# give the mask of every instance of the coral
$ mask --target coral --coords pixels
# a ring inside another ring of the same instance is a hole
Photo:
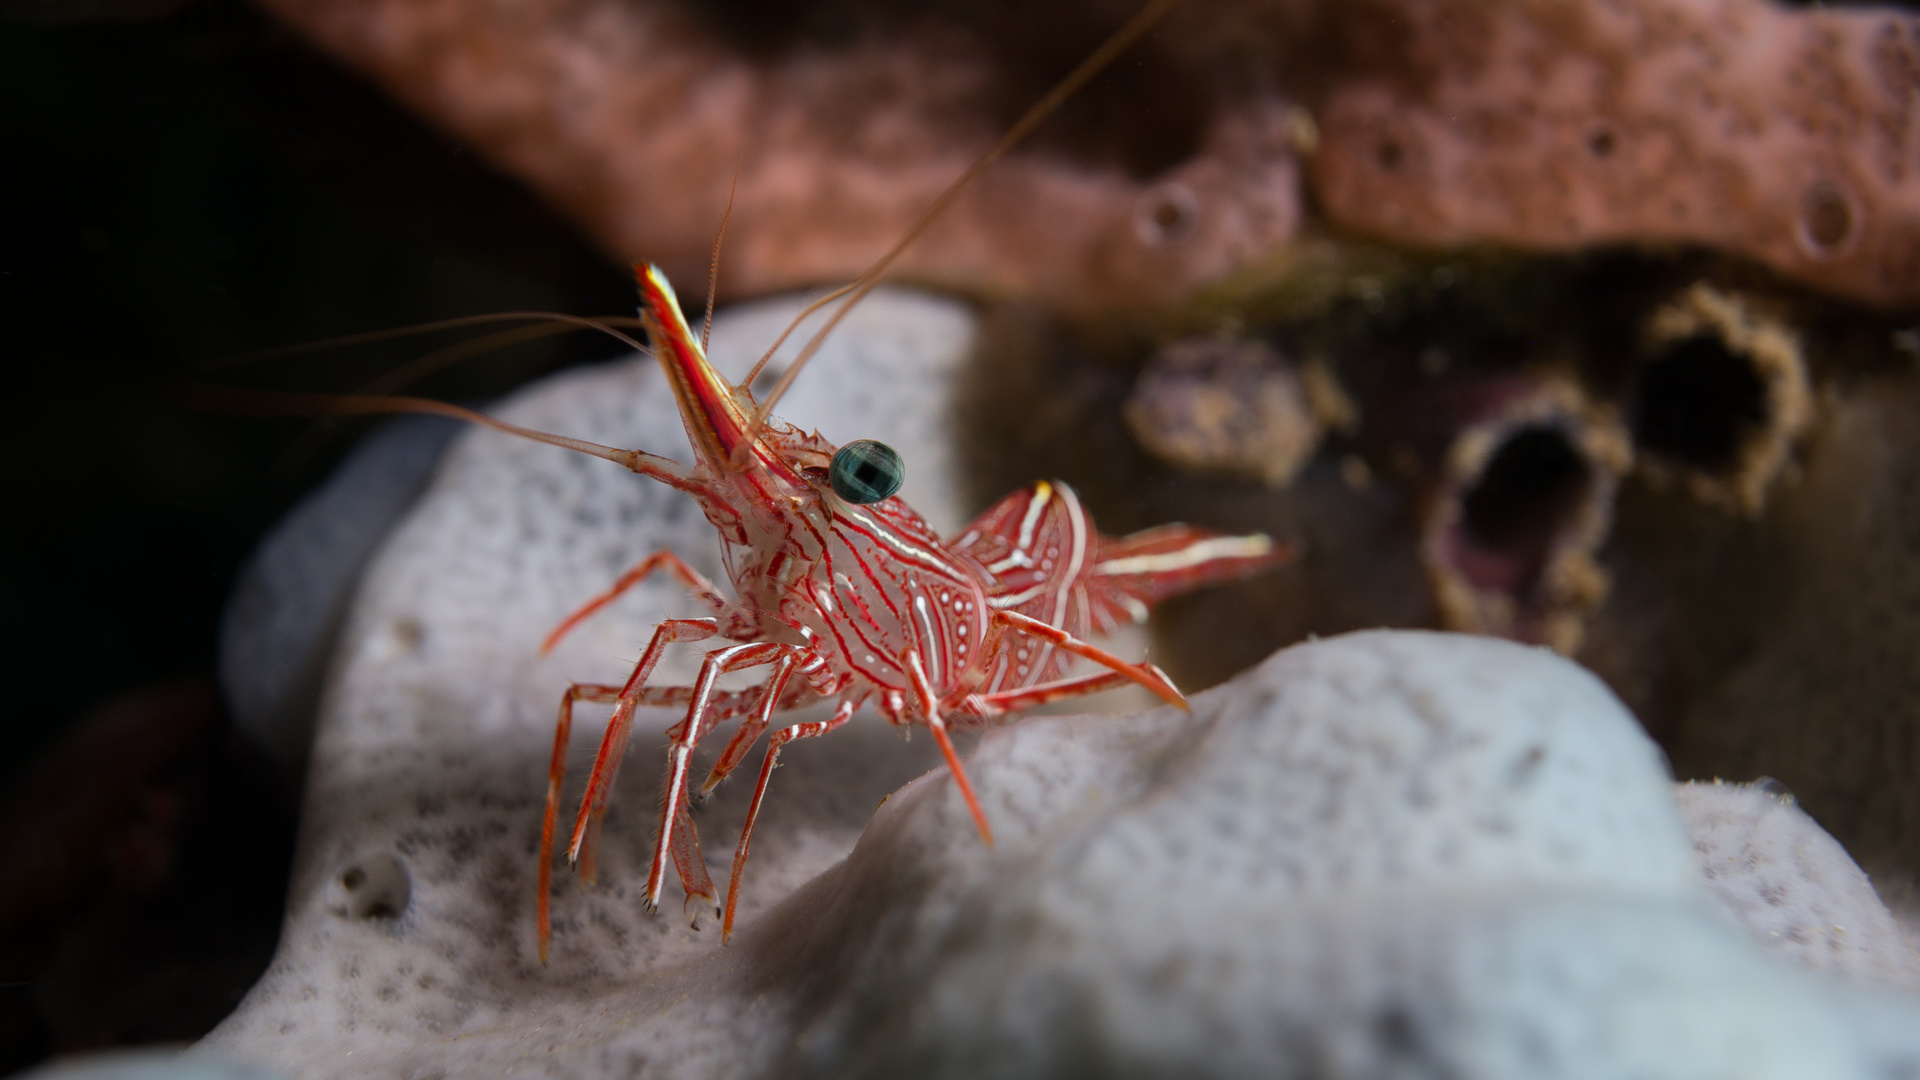
[[[852,1008],[832,1002],[799,1013],[812,1023],[801,1057],[827,1074],[851,1058],[857,1075],[1055,1075],[1085,1060],[1121,1062],[1145,1076],[1714,1075],[1736,1060],[1763,1073],[1849,1069],[1815,1047],[1854,1041],[1816,1020],[1828,1008],[1773,981],[1785,974],[1696,922],[1696,869],[1672,865],[1671,793],[1631,723],[1597,684],[1548,653],[1467,637],[1376,631],[1295,647],[1197,700],[1190,723],[1161,712],[1123,722],[1059,719],[990,736],[973,759],[1019,827],[1018,854],[992,855],[960,842],[958,810],[935,773],[888,802],[848,861],[807,897],[840,904],[845,925],[857,925],[863,889],[915,907],[876,938],[836,940],[829,968],[860,981]],[[1914,998],[1845,996],[1883,1014],[1863,1026],[1910,1024]],[[1899,1051],[1870,1039],[1853,1042],[1868,1060]],[[905,896],[887,889],[897,874],[923,885]]]
[[[1494,242],[1552,251],[1610,242],[1707,245],[1745,256],[1831,293],[1877,303],[1914,303],[1920,292],[1920,20],[1885,10],[1787,10],[1759,0],[1636,0],[1407,3],[1389,0],[1345,7],[1334,23],[1355,61],[1340,68],[1316,106],[1321,140],[1312,163],[1312,184],[1329,217],[1345,226],[1428,246]]]
[[[1631,437],[1611,406],[1594,400],[1571,373],[1485,367],[1486,357],[1468,357],[1482,366],[1450,373],[1448,351],[1429,344],[1416,360],[1424,369],[1377,379],[1389,385],[1368,410],[1388,455],[1401,457],[1426,503],[1416,543],[1444,627],[1549,645],[1569,655],[1579,647],[1586,618],[1605,600],[1609,580],[1594,558],[1608,537],[1616,489],[1634,459]],[[1355,433],[1360,415],[1323,360],[1299,370],[1262,341],[1215,338],[1180,341],[1156,353],[1125,404],[1127,426],[1146,449],[1164,460],[1197,472],[1237,473],[1279,488],[1292,481],[1331,424]],[[1341,477],[1350,490],[1369,486],[1372,472],[1356,453],[1341,461]],[[1770,350],[1778,336],[1770,330],[1763,336]]]

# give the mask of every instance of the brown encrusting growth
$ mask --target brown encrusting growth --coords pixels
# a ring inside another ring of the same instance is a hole
[[[1756,260],[1806,284],[1857,300],[1892,305],[1920,300],[1920,19],[1886,10],[1788,10],[1762,0],[1540,0],[1412,2],[1372,0],[1337,16],[1351,50],[1317,106],[1322,140],[1313,163],[1313,185],[1328,215],[1344,226],[1423,246],[1492,243],[1561,251],[1610,242],[1706,245]]]
[[[1920,21],[1876,10],[1790,11],[1760,0],[1268,1],[1177,13],[1030,147],[998,165],[902,260],[902,275],[950,287],[1031,298],[1086,316],[1169,302],[1275,255],[1296,235],[1301,217],[1300,155],[1308,154],[1314,202],[1334,226],[1413,245],[1503,244],[1562,252],[1601,243],[1700,244],[1750,258],[1829,293],[1880,304],[1920,299]],[[436,0],[262,0],[274,12],[564,207],[617,257],[654,259],[684,278],[701,266],[736,169],[740,187],[722,289],[733,296],[851,278],[1050,81],[1131,12],[1128,3],[920,10],[846,2],[764,12],[751,6],[545,0],[505,7]]]
[[[657,262],[684,280],[701,274],[736,169],[738,189],[721,280],[723,296],[749,295],[854,277],[1047,86],[1131,14],[1132,5],[1059,16],[1001,11],[985,17],[1042,35],[1020,47],[1025,59],[999,60],[992,27],[950,26],[875,10],[849,14],[861,32],[767,42],[762,24],[807,23],[807,12],[764,19],[666,2],[591,3],[545,0],[505,7],[438,0],[266,0],[266,6],[571,213],[614,255]],[[1190,74],[1170,75],[1175,59],[1149,41],[1105,108],[1077,101],[1057,140],[1001,161],[900,260],[899,275],[964,289],[1035,296],[1079,312],[1172,301],[1198,285],[1231,273],[1293,237],[1299,217],[1299,172],[1288,105],[1266,93],[1215,109]]]

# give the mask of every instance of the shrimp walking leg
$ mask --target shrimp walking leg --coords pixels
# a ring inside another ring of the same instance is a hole
[[[623,686],[577,683],[571,685],[563,696],[557,720],[541,834],[536,907],[537,939],[541,963],[545,963],[551,939],[550,903],[554,837],[565,774],[566,754],[570,740],[574,704],[582,701],[617,704],[622,698]],[[637,705],[656,706],[683,705],[691,699],[692,686],[642,687],[634,695]],[[594,880],[594,847],[590,832],[582,872],[588,881]],[[721,703],[729,715],[745,710],[746,698],[731,698]]]
[[[592,848],[591,840],[598,832],[612,785],[623,759],[633,712],[638,703],[639,692],[668,644],[684,641],[698,641],[718,634],[717,622],[713,619],[683,620],[663,621],[656,629],[647,647],[621,691],[615,710],[606,727],[569,841],[568,856],[570,862],[579,868],[583,850]],[[591,881],[593,866],[590,859],[581,872]]]
[[[801,657],[811,655],[805,647],[769,642],[760,642],[723,647],[708,653],[695,684],[686,719],[669,730],[668,770],[662,801],[659,831],[646,889],[646,904],[656,909],[664,886],[667,861],[672,858],[690,902],[695,895],[713,902],[718,914],[717,896],[708,878],[688,813],[687,777],[693,748],[721,719],[712,707],[714,682],[723,673],[775,662],[790,656]],[[768,693],[763,699],[778,697]]]
[[[561,715],[553,727],[553,759],[547,763],[547,809],[540,825],[540,893],[534,904],[534,920],[540,945],[540,963],[547,963],[547,949],[553,940],[553,828],[561,810],[561,788],[566,780],[566,751],[574,726],[574,702],[591,701],[617,704],[631,697],[633,705],[683,705],[693,699],[694,686],[640,686],[628,694],[628,688],[592,682],[577,682],[568,687],[561,701]],[[721,694],[707,705],[716,712],[716,722],[744,713],[759,700],[743,694]],[[595,852],[599,838],[599,819],[592,819],[578,865],[582,878],[593,881]],[[582,798],[581,815],[588,813],[588,799]]]
[[[854,714],[854,701],[842,699],[830,719],[788,726],[774,733],[769,742],[733,860],[722,925],[722,943],[730,938],[735,918],[743,871],[749,851],[752,833],[782,746],[787,742],[824,735],[842,726]]]
[[[999,611],[993,616],[996,624],[1014,632],[1046,642],[1064,650],[1094,661],[1145,687],[1167,702],[1183,709],[1187,708],[1186,700],[1163,671],[1149,663],[1133,664],[1051,625],[1013,611]]]
[[[939,707],[939,700],[926,673],[918,650],[909,647],[903,655],[904,666],[914,693],[928,725],[969,808],[984,842],[991,848],[993,842],[992,832],[967,775],[953,747]]]
[[[758,706],[729,741],[695,797],[704,798],[737,767],[758,735],[768,727],[774,710],[788,710],[805,706],[815,700],[832,696],[841,685],[834,680],[826,663],[816,654],[807,656],[803,662],[801,653],[794,653],[781,659],[780,665],[764,686]],[[797,671],[808,684],[789,692],[790,677]]]
[[[698,600],[717,613],[725,613],[732,606],[713,584],[670,551],[656,551],[627,571],[609,588],[575,611],[554,628],[544,640],[540,650],[543,655],[551,652],[566,634],[654,572],[663,567],[685,587]]]
[[[1127,685],[1134,681],[1129,674],[1116,671],[1104,671],[1098,673],[1010,690],[969,696],[965,707],[982,716],[991,717],[1069,698],[1095,694]]]

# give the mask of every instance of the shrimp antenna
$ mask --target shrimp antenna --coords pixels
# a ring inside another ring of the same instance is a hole
[[[780,347],[795,330],[812,314],[833,301],[854,290],[855,284],[849,284],[836,289],[814,301],[795,317],[767,349],[760,359],[739,385],[750,393],[752,384]]]
[[[722,241],[732,212],[740,167],[738,161],[730,184],[728,199],[714,244],[711,260],[706,312],[701,338],[701,349],[703,354],[707,352],[714,315],[717,293],[717,281]]]
[[[379,394],[392,393],[410,384],[469,358],[530,341],[585,329],[569,321],[547,320],[531,325],[499,331],[444,347],[422,355],[374,378],[353,392],[362,394]],[[642,322],[637,318],[622,316],[601,316],[591,320],[597,324],[593,329],[612,327],[643,328]]]
[[[641,320],[624,316],[592,318],[549,312],[511,312],[470,316],[253,352],[199,365],[199,370],[234,366],[254,360],[388,340],[437,331],[492,323],[537,320],[534,325],[513,328],[437,350],[377,377],[349,395],[276,395],[266,392],[200,385],[184,394],[187,404],[215,411],[279,415],[337,416],[401,412],[424,412],[462,419],[604,457],[587,443],[567,442],[498,423],[455,406],[414,398],[382,397],[412,382],[479,353],[554,334],[583,329],[598,331],[643,354],[650,351],[631,335],[616,327],[641,328]],[[317,449],[326,429],[316,423],[296,438],[286,453],[296,462]]]
[[[490,323],[525,321],[554,321],[570,323],[581,328],[603,330],[612,325],[638,325],[638,321],[624,317],[587,318],[563,313],[540,311],[512,311],[465,316],[376,331],[358,333],[241,353],[196,364],[196,370],[205,372],[240,366],[260,360],[338,349]],[[632,338],[622,338],[629,344],[633,344]]]
[[[434,350],[379,375],[352,390],[353,395],[377,395],[394,394],[418,381],[470,358],[531,341],[589,328],[575,323],[572,319],[542,318],[539,322],[497,331]],[[324,420],[315,420],[282,454],[281,461],[298,462],[306,460],[325,442],[332,430]],[[608,327],[643,328],[642,320],[625,316],[602,316],[589,321],[596,324],[592,329],[604,330]]]
[[[176,395],[183,405],[201,411],[234,415],[360,416],[405,413],[443,416],[608,460],[683,490],[697,490],[701,487],[689,468],[676,461],[641,451],[618,448],[520,426],[471,409],[428,398],[382,395],[342,395],[254,390],[200,383],[183,386]]]
[[[972,180],[1029,135],[1036,127],[1179,4],[1182,0],[1154,0],[1052,89],[939,196],[918,218],[896,244],[847,288],[852,292],[821,328],[815,332],[754,413],[748,428],[749,442],[764,425],[774,406],[845,315],[876,286],[894,260],[938,218]],[[817,308],[824,300],[807,309],[794,324]]]

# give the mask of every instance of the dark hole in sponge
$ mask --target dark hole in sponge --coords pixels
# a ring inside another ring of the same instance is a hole
[[[1586,497],[1593,476],[1590,466],[1561,429],[1540,424],[1519,429],[1499,447],[1462,503],[1462,525],[1467,538],[1483,550],[1498,553],[1524,569],[1519,578],[1530,581],[1545,563],[1553,539]]]
[[[327,901],[336,914],[355,919],[385,919],[399,917],[409,905],[411,890],[410,874],[405,864],[390,854],[375,852],[340,871],[334,884],[329,886]]]
[[[1737,466],[1743,444],[1767,422],[1766,386],[1750,358],[1729,349],[1717,335],[1701,334],[1674,343],[1654,359],[1641,375],[1634,405],[1634,434],[1639,447],[1708,472],[1729,472]]]
[[[1838,189],[1825,185],[1818,185],[1807,194],[1802,205],[1802,224],[1806,239],[1819,253],[1830,253],[1844,245],[1852,236],[1854,228],[1854,214],[1845,196]]]

